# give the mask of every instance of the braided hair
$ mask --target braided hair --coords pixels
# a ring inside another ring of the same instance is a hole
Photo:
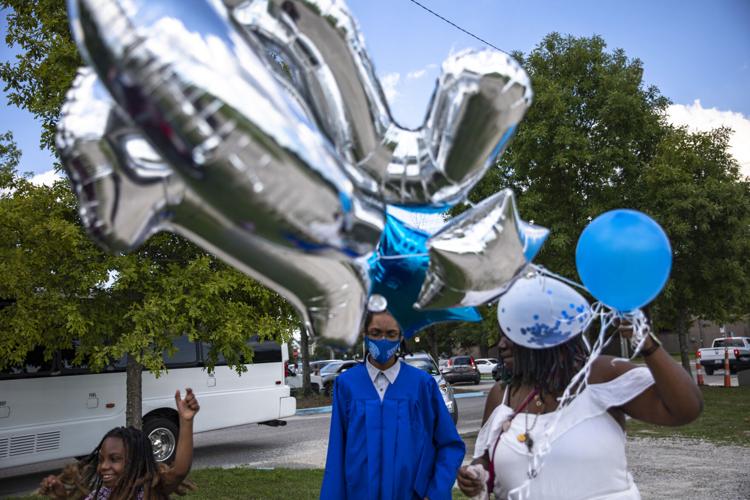
[[[154,458],[151,442],[142,431],[133,427],[117,427],[106,433],[94,450],[77,464],[77,478],[75,482],[75,489],[79,491],[89,491],[94,493],[93,498],[97,498],[103,486],[103,482],[97,471],[99,460],[100,451],[105,440],[109,438],[117,438],[122,440],[126,455],[123,473],[111,492],[109,500],[123,500],[137,498],[140,492],[143,491],[143,500],[167,500],[169,496],[161,492],[161,481],[163,474],[170,468],[165,464],[157,464]],[[188,480],[184,480],[174,492],[181,496],[196,489],[195,484]]]
[[[539,388],[541,395],[549,394],[556,396],[562,394],[574,375],[580,370],[587,357],[587,351],[580,335],[560,345],[544,349],[530,349],[514,343],[512,348],[513,358],[513,367],[509,379],[510,386],[517,389],[522,385]]]
[[[106,433],[96,448],[78,464],[83,481],[94,494],[94,498],[98,498],[99,493],[103,485],[102,479],[97,472],[100,451],[106,438],[114,438],[121,439],[126,453],[123,473],[116,484],[112,489],[110,499],[115,500],[136,498],[142,489],[144,500],[160,500],[168,497],[157,491],[160,477],[159,469],[154,458],[151,443],[147,436],[141,431],[133,427],[117,427]]]

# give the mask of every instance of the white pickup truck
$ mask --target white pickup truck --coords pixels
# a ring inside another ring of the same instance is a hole
[[[724,369],[725,347],[728,353],[731,374],[744,369],[750,369],[750,337],[726,337],[724,338],[718,338],[713,340],[712,347],[699,349],[696,354],[707,375],[712,375],[715,370]]]

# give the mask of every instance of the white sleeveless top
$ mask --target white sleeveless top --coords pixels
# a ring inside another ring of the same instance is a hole
[[[645,367],[637,367],[606,383],[589,385],[564,409],[552,436],[550,452],[544,457],[543,465],[536,478],[530,482],[530,498],[549,500],[563,499],[588,500],[640,500],[640,495],[628,471],[625,450],[626,437],[621,427],[607,411],[609,408],[621,406],[639,395],[654,383],[653,374]],[[517,436],[526,431],[526,415],[520,412],[513,420],[509,429],[502,434],[494,456],[495,476],[494,492],[497,498],[506,498],[511,490],[522,485],[527,478],[529,453],[525,443],[519,442]],[[491,454],[502,425],[514,412],[507,404],[507,387],[502,403],[496,408],[478,434],[473,458],[481,457],[487,451]],[[528,414],[528,424],[531,428],[535,418],[539,419],[528,434],[537,442],[555,418],[555,411],[537,416]]]

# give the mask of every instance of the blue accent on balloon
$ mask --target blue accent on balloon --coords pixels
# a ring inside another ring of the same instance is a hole
[[[445,203],[438,205],[407,205],[393,204],[394,207],[411,212],[418,214],[437,214],[445,212],[451,208],[455,204],[449,204]]]
[[[485,166],[490,163],[494,163],[501,150],[504,146],[512,137],[516,129],[516,125],[511,125],[513,126],[509,127],[500,139],[486,161]]]
[[[518,223],[518,229],[521,241],[524,246],[524,255],[527,261],[531,263],[541,249],[546,240],[549,235],[549,229],[531,224],[524,221],[519,218]]]
[[[343,192],[339,192],[339,198],[341,203],[342,209],[343,209],[345,213],[350,213],[352,209],[352,203],[351,199],[347,194]]]
[[[666,283],[671,269],[672,257],[671,247],[665,231],[652,219],[639,211],[625,209],[619,209],[602,214],[591,222],[584,230],[579,239],[576,250],[576,263],[579,275],[583,283],[592,295],[607,306],[622,312],[632,311],[649,303],[658,295]]]
[[[331,247],[327,245],[317,244],[311,242],[297,237],[289,233],[284,233],[283,236],[288,240],[296,245],[296,247],[302,250],[306,253],[317,253],[329,250]],[[359,257],[360,254],[349,248],[343,247],[338,249],[345,255],[353,259]]]
[[[462,321],[477,322],[481,321],[481,316],[475,307],[462,307],[438,310],[428,310],[422,311],[414,309],[413,305],[416,301],[426,274],[429,260],[426,244],[430,234],[412,227],[390,214],[386,214],[386,223],[376,252],[368,260],[371,283],[371,294],[379,294],[385,297],[388,303],[388,310],[400,324],[405,337],[409,338],[425,327],[434,323],[450,321]],[[390,257],[404,257],[396,259],[379,258],[379,256]]]

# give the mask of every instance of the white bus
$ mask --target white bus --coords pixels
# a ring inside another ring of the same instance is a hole
[[[92,451],[106,432],[112,428],[125,425],[126,382],[124,362],[118,362],[103,373],[91,373],[84,368],[72,368],[69,362],[74,354],[72,350],[58,353],[51,362],[43,362],[41,348],[30,353],[23,365],[0,373],[0,468],[13,467],[42,461],[86,455]],[[157,461],[169,461],[174,454],[178,432],[178,422],[174,399],[175,390],[191,387],[199,399],[201,410],[194,423],[195,433],[251,423],[281,424],[279,420],[296,414],[296,403],[284,381],[288,353],[286,347],[273,342],[258,342],[257,337],[249,341],[255,352],[253,364],[247,364],[247,371],[240,376],[221,357],[212,374],[207,371],[203,361],[208,352],[208,345],[190,342],[186,337],[179,337],[174,344],[177,349],[174,355],[164,358],[168,371],[157,378],[147,371],[143,372],[142,382],[144,431],[150,436]]]

